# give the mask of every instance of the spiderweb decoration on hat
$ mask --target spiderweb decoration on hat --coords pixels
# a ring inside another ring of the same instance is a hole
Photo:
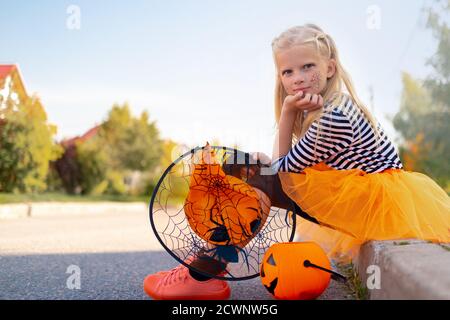
[[[176,260],[195,271],[211,277],[229,280],[242,280],[257,277],[265,251],[274,243],[292,241],[295,230],[295,208],[294,203],[288,210],[266,205],[262,198],[247,182],[250,165],[263,166],[259,161],[252,165],[249,154],[235,149],[207,144],[203,147],[197,147],[187,152],[174,161],[165,171],[158,182],[153,192],[149,208],[150,222],[155,235],[162,245]],[[242,166],[247,169],[247,175],[241,176],[226,174],[224,168],[231,165]]]

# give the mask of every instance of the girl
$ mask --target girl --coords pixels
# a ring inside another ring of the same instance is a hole
[[[408,238],[416,238],[436,242],[450,242],[450,198],[432,179],[420,173],[405,171],[395,148],[378,123],[359,99],[348,75],[341,65],[335,43],[332,38],[316,25],[309,24],[287,29],[272,42],[273,55],[277,73],[275,93],[275,116],[278,128],[274,144],[272,159],[259,153],[253,155],[262,162],[270,163],[275,175],[262,174],[258,167],[253,167],[247,183],[259,193],[262,209],[275,206],[286,209],[292,199],[304,218],[298,226],[299,240],[315,241],[324,248],[330,257],[344,263],[355,258],[361,245],[366,241]],[[225,281],[208,278],[180,266],[171,271],[161,272],[147,277],[144,281],[144,287],[147,293],[154,298],[209,299],[226,299],[231,292]],[[223,168],[229,175],[236,172],[235,168]]]

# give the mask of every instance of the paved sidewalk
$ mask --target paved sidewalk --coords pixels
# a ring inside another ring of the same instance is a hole
[[[0,273],[0,288],[7,288],[0,293],[0,299],[147,299],[142,292],[141,283],[146,274],[173,267],[177,264],[162,248],[150,228],[147,203],[106,203],[43,203],[0,205],[0,262],[2,266]],[[360,288],[350,288],[334,281],[319,299],[356,299],[351,289],[367,291],[369,299],[450,299],[450,245],[439,245],[416,240],[370,241],[363,246],[355,266],[360,278]],[[232,299],[272,299],[257,279],[232,283]],[[84,288],[79,291],[67,290],[65,282],[67,278],[66,269],[71,264],[79,265],[83,272]]]
[[[10,213],[9,219],[0,219],[0,289],[0,299],[149,299],[142,291],[142,281],[147,274],[174,267],[177,263],[161,246],[154,236],[150,226],[146,204],[119,204],[113,211],[111,202],[103,204],[83,204],[77,207],[74,203],[66,207],[61,204],[42,204],[33,208],[34,213],[31,218],[22,217],[13,219]],[[273,299],[260,282],[259,277],[251,280],[236,282],[230,282],[233,300],[247,299],[251,300]],[[319,299],[354,299],[348,287],[332,280],[329,287]],[[67,280],[71,273],[66,273],[71,265],[79,266],[81,273],[81,288],[72,290],[67,288]],[[98,207],[112,209],[104,213]],[[58,211],[54,208],[66,211],[56,214],[49,213]],[[43,208],[51,210],[46,212]]]

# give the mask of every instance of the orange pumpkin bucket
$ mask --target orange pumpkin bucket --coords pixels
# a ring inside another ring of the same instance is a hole
[[[331,277],[345,279],[344,277],[330,270],[331,264],[324,251],[316,242],[292,242],[290,243],[277,243],[271,246],[266,252],[262,261],[260,271],[260,275],[262,283],[267,290],[277,299],[296,300],[306,300],[318,298],[325,291],[329,284]]]

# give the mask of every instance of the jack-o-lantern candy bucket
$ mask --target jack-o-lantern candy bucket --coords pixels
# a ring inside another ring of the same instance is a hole
[[[317,243],[311,242],[292,242],[290,243],[277,243],[273,245],[267,250],[261,263],[260,274],[261,280],[266,289],[278,299],[292,300],[297,299],[304,300],[317,298],[325,291],[329,284],[331,276],[329,272],[324,271],[324,269],[330,270],[331,265],[329,260],[322,248]]]

